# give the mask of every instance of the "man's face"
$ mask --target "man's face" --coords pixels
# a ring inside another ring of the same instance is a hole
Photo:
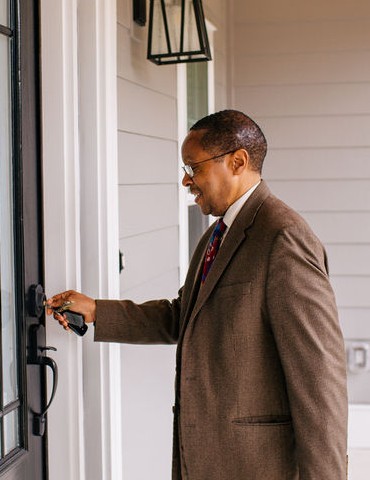
[[[195,195],[195,201],[201,209],[203,214],[211,214],[215,216],[222,216],[234,200],[233,196],[235,188],[235,178],[232,167],[232,153],[218,159],[212,160],[202,163],[201,162],[213,156],[212,153],[208,152],[201,147],[200,140],[205,131],[190,131],[182,146],[182,156],[184,164],[192,167],[195,176],[191,177],[185,172],[182,182],[182,184],[190,189],[191,193]]]

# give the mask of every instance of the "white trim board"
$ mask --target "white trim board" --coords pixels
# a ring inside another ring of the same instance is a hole
[[[360,404],[349,404],[349,417],[348,440],[348,449],[370,449],[370,405]]]

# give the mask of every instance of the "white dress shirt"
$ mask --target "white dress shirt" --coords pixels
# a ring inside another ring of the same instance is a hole
[[[229,207],[225,214],[223,218],[224,223],[225,223],[227,228],[224,233],[221,244],[221,246],[233,222],[240,211],[244,204],[248,199],[257,187],[259,185],[260,181],[257,183],[246,192]]]

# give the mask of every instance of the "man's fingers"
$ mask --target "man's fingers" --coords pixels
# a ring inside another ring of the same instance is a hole
[[[68,301],[72,301],[71,298],[76,292],[73,290],[67,290],[69,291],[62,292],[53,296],[46,301],[46,305],[48,309],[48,314],[51,314],[53,308],[57,308],[61,306],[64,302]]]
[[[62,313],[66,310],[70,310],[83,316],[86,323],[90,323],[95,321],[96,304],[94,299],[73,290],[69,290],[55,295],[48,299],[45,303],[48,315],[56,313],[57,308]]]
[[[68,322],[64,316],[63,315],[56,312],[53,312],[53,316],[55,320],[57,320],[60,325],[66,330],[70,330]]]

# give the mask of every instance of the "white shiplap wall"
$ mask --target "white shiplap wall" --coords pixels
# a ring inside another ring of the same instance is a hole
[[[342,0],[313,1],[309,2],[284,0],[277,3],[273,0],[263,0],[257,2],[234,0],[233,39],[234,58],[233,81],[233,105],[254,117],[265,131],[270,147],[263,174],[275,193],[300,212],[308,221],[327,247],[332,281],[336,293],[341,322],[346,339],[370,339],[370,48],[370,3],[364,0],[349,2]],[[348,376],[351,401],[370,403],[370,374],[353,375]],[[363,473],[369,464],[365,465],[366,456],[355,451],[353,457],[364,464],[351,467],[354,480],[366,479]]]
[[[170,298],[176,296],[179,284],[178,225],[177,100],[176,68],[172,66],[158,67],[146,60],[147,27],[140,27],[132,22],[132,0],[118,0],[117,48],[118,132],[120,248],[125,257],[125,268],[121,274],[121,298],[128,298],[139,302],[154,298]],[[122,428],[123,442],[122,463],[123,477],[132,480],[147,478],[160,479],[170,478],[172,438],[172,412],[175,363],[174,347],[162,346],[134,346],[122,345],[121,350],[122,368]]]
[[[143,293],[136,289],[143,283],[154,279],[150,263],[142,261],[154,250],[161,265],[155,272],[156,283],[162,282],[162,278],[171,273],[174,287],[168,291],[168,281],[163,284],[163,294],[172,295],[176,294],[178,283],[178,261],[175,255],[169,255],[168,251],[174,239],[176,247],[178,226],[177,209],[177,151],[176,68],[169,66],[160,68],[146,60],[146,40],[147,28],[139,27],[131,21],[131,2],[127,0],[119,0],[117,33],[118,51],[118,129],[120,218],[120,245],[126,260],[126,269],[122,272],[121,291],[123,297],[129,291],[131,297],[147,299],[147,292]],[[135,276],[139,276],[139,281],[135,280]]]

